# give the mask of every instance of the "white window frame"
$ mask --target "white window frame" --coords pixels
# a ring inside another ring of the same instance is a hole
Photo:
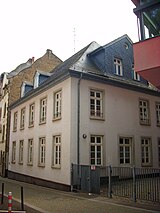
[[[35,103],[33,103],[29,105],[29,127],[30,127],[34,126],[34,122],[35,110]]]
[[[19,143],[19,164],[23,164],[23,156],[24,144],[24,140],[20,140]]]
[[[41,137],[40,139],[39,137],[39,155],[38,166],[40,166],[44,167],[45,166],[45,162],[46,150],[46,138],[45,137]]]
[[[25,125],[25,109],[26,111],[25,107],[21,109],[21,113],[20,122],[20,128],[21,130],[24,129]]]
[[[40,124],[45,123],[46,123],[47,109],[47,97],[46,97],[40,100]]]
[[[16,163],[16,141],[13,141],[12,144],[12,163]]]
[[[140,75],[136,72],[135,72],[134,68],[134,64],[132,65],[133,79],[136,81],[140,81]]]
[[[54,99],[53,97],[54,101],[54,106],[53,119],[60,119],[61,117],[62,111],[61,113],[62,109],[62,90],[55,92],[54,95]]]
[[[157,126],[160,126],[160,102],[156,102],[156,116]]]
[[[91,89],[90,90],[90,118],[97,119],[102,119],[104,118],[103,107],[104,96],[102,91]]]
[[[117,58],[114,58],[114,66],[115,74],[119,76],[123,76],[123,69],[122,64],[122,60]]]
[[[52,167],[60,168],[61,166],[61,135],[57,135],[53,136],[53,148],[52,163]]]
[[[150,113],[149,102],[148,100],[140,99],[139,100],[139,112],[140,124],[145,125],[150,125]]]
[[[133,162],[133,138],[131,137],[124,137],[120,136],[119,139],[119,164],[122,165],[131,165]]]
[[[29,165],[33,165],[33,137],[32,139],[28,139],[28,150],[27,163]]]
[[[17,131],[17,127],[18,119],[18,111],[16,111],[15,113],[14,111],[13,122],[13,131]]]
[[[152,164],[152,149],[151,138],[149,137],[142,137],[141,140],[141,165],[144,166],[151,166]]]
[[[103,164],[103,136],[101,135],[91,135],[90,138],[90,165],[98,166],[102,166]]]

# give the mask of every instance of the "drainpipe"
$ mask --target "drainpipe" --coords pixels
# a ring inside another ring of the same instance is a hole
[[[82,72],[78,81],[78,102],[77,117],[77,163],[79,166],[80,160],[80,84],[82,77]]]

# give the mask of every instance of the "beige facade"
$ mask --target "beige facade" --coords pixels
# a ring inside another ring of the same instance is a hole
[[[155,105],[160,102],[160,97],[132,90],[93,81],[70,77],[35,96],[27,99],[27,101],[14,107],[11,111],[10,154],[9,163],[9,171],[15,174],[19,174],[26,177],[38,178],[60,184],[71,185],[71,163],[77,163],[77,144],[78,140],[77,136],[79,130],[79,164],[84,165],[91,165],[91,137],[102,138],[101,151],[101,162],[99,166],[133,166],[142,167],[144,166],[157,168],[159,167],[157,146],[160,135],[159,127],[157,124]],[[102,114],[102,118],[91,116],[91,109],[90,92],[99,91],[102,95]],[[150,121],[149,125],[144,125],[140,124],[139,103],[141,99],[149,101],[149,113]],[[55,155],[54,144],[54,137],[59,135],[61,139],[60,144],[61,148],[59,157],[60,161],[58,167],[53,165],[53,159]],[[54,107],[55,101],[53,96],[61,90],[61,115],[59,119],[54,119]],[[149,139],[149,147],[150,151],[149,162],[142,162],[142,138]],[[129,149],[129,161],[126,156],[120,157],[120,138],[128,140],[130,144]],[[47,101],[46,121],[40,125],[40,103],[45,97]],[[45,157],[45,161],[43,165],[39,165],[40,151],[40,138],[45,138]],[[29,107],[33,102],[35,105],[34,126],[28,127],[29,119]],[[29,151],[28,147],[29,139],[33,139],[33,159],[32,164],[28,165],[28,157]],[[25,126],[23,130],[20,129],[20,125],[21,109],[25,107]],[[17,111],[18,117],[17,130],[13,132],[14,115]],[[23,161],[19,163],[19,157],[22,150],[20,147],[20,141],[24,141],[23,146]],[[78,84],[80,89],[80,104],[78,109]],[[13,153],[13,143],[16,144],[15,153]],[[79,125],[78,122],[78,112],[79,110]],[[13,161],[13,155],[16,155]]]

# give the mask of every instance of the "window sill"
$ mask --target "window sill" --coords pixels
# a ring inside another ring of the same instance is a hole
[[[63,119],[61,118],[63,117],[54,117],[52,120],[53,122],[59,120]]]
[[[42,122],[40,122],[39,125],[47,124],[46,123],[46,121]]]
[[[100,117],[90,116],[90,119],[93,120],[99,120],[104,121],[106,120],[102,117]]]
[[[140,121],[140,125],[147,126],[151,126],[151,123],[141,122]]]
[[[38,167],[40,167],[44,168],[46,166],[43,164],[38,164]]]
[[[53,169],[61,169],[61,166],[56,166],[54,165],[50,167]]]
[[[10,162],[13,164],[16,164],[16,162],[14,161]]]
[[[17,129],[14,129],[13,132],[17,132]]]
[[[32,124],[27,127],[30,128],[34,127],[34,124]]]
[[[141,164],[142,167],[152,167],[152,164],[150,163],[146,164]]]
[[[19,162],[19,165],[23,165],[23,162]]]
[[[24,127],[20,127],[21,132],[23,129],[24,131]]]
[[[33,163],[27,163],[27,166],[33,166]]]

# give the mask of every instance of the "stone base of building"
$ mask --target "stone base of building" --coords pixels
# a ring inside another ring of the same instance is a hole
[[[37,185],[41,186],[55,189],[65,191],[71,191],[71,187],[68,185],[63,184],[42,179],[35,177],[30,176],[18,173],[11,171],[8,170],[8,178],[11,179],[19,181],[28,183]]]

